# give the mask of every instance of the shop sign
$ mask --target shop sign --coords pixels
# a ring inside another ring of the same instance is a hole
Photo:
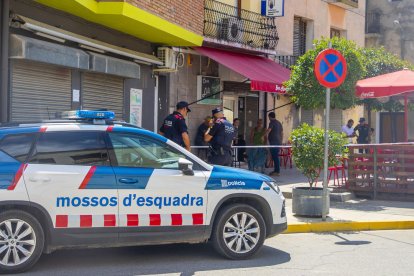
[[[200,104],[217,105],[221,105],[221,96],[219,92],[221,91],[220,78],[216,77],[198,75],[197,78],[197,100],[202,100],[197,103]]]
[[[130,91],[130,123],[137,126],[142,127],[142,92],[144,92],[140,89],[131,88]]]
[[[262,0],[261,3],[261,13],[263,16],[274,17],[280,17],[284,16],[284,0]]]

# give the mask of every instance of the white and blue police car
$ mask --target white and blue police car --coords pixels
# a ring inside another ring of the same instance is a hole
[[[244,259],[250,257],[260,249],[265,239],[282,232],[288,227],[284,207],[284,198],[274,180],[264,175],[229,167],[211,166],[176,144],[155,133],[126,124],[114,121],[114,113],[107,111],[79,111],[66,112],[66,119],[33,123],[8,124],[0,126],[0,273],[13,273],[27,270],[37,262],[42,253],[49,253],[58,249],[76,247],[101,247],[180,243],[192,243],[211,242],[219,253],[230,259]]]

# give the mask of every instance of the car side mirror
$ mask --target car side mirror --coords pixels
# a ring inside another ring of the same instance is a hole
[[[193,176],[194,174],[194,172],[192,168],[193,167],[193,163],[192,162],[188,160],[183,158],[179,158],[178,162],[179,166],[179,170],[181,170],[185,176],[186,175]]]

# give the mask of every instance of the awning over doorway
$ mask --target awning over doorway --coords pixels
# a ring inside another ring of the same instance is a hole
[[[217,62],[242,75],[249,79],[251,84],[251,90],[278,93],[285,93],[285,89],[282,84],[290,78],[290,70],[269,59],[263,57],[246,54],[232,52],[205,47],[196,47],[195,50],[201,54],[209,57]]]

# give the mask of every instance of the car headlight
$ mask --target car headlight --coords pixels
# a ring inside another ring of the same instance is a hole
[[[280,189],[277,184],[273,181],[265,181],[265,184],[268,186],[278,194],[280,194]]]

